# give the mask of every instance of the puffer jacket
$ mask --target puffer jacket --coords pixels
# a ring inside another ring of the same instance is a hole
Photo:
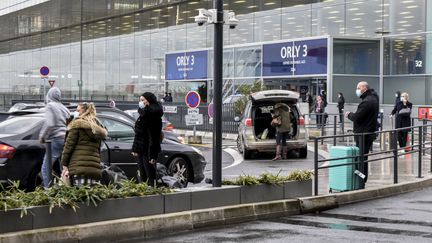
[[[63,166],[67,166],[69,171],[70,175],[78,175],[97,180],[101,178],[102,168],[100,162],[100,151],[101,141],[107,137],[107,130],[102,125],[96,128],[93,134],[92,130],[89,122],[83,119],[78,118],[78,119],[72,121],[67,127],[68,131],[64,148],[61,158],[61,162]]]
[[[353,128],[354,133],[366,133],[373,132],[377,131],[378,126],[377,121],[379,109],[379,98],[377,94],[373,89],[369,89],[363,93],[360,97],[362,100],[358,106],[356,112],[350,112],[348,116],[349,120],[353,121],[354,125],[354,130]]]
[[[290,109],[288,105],[283,103],[277,103],[275,106],[273,118],[275,118],[280,117],[281,121],[281,125],[276,127],[276,131],[282,133],[289,132],[291,128]]]

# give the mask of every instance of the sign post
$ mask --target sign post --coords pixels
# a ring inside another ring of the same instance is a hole
[[[43,76],[41,77],[43,88],[44,102],[46,105],[46,88],[45,84],[47,80],[48,77],[47,77],[50,71],[48,67],[46,66],[44,66],[40,68],[40,74]]]
[[[199,109],[197,109],[201,101],[200,94],[195,91],[190,91],[186,94],[185,98],[185,102],[188,107],[189,107],[188,111],[188,115],[186,115],[186,125],[188,126],[193,125],[193,138],[196,143],[196,125],[202,125],[203,123],[203,118],[202,114],[199,114]]]

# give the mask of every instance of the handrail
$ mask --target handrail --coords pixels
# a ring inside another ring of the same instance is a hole
[[[428,124],[424,121],[422,125],[418,125],[407,127],[388,130],[382,130],[373,132],[350,134],[338,134],[316,137],[314,139],[314,147],[315,151],[314,156],[314,195],[318,195],[318,172],[319,170],[351,165],[360,165],[358,169],[363,173],[364,169],[363,166],[372,162],[380,161],[384,159],[389,159],[393,158],[394,177],[393,182],[394,184],[398,183],[398,166],[397,164],[399,156],[418,153],[418,168],[417,177],[422,178],[422,155],[425,155],[426,150],[430,150],[431,154],[430,159],[430,171],[432,174],[432,141],[426,141],[426,136],[431,135],[428,139],[432,139],[432,124]],[[334,158],[319,159],[318,154],[318,143],[321,139],[321,143],[326,139],[333,139],[334,141],[338,138],[346,138],[349,137],[358,138],[357,143],[361,153],[357,156],[350,156]],[[373,135],[377,136],[388,133],[392,133],[394,138],[391,142],[392,148],[387,150],[385,149],[379,152],[374,152],[366,154],[363,153],[364,149],[364,142],[365,136],[369,136]],[[416,130],[417,138],[416,144],[413,138],[411,144],[401,148],[398,148],[397,140],[396,139],[399,132],[402,131],[414,134]],[[334,161],[343,159],[350,159],[354,162],[350,162],[334,165],[319,165],[319,163]],[[404,153],[398,153],[399,149],[403,149]],[[377,158],[371,158],[369,157],[384,155]],[[430,134],[426,131],[430,128]],[[389,153],[393,153],[393,155],[388,155]],[[365,157],[369,158],[365,161]]]

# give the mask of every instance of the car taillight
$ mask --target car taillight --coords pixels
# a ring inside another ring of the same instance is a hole
[[[13,158],[14,154],[15,154],[16,150],[15,148],[5,144],[0,144],[0,158],[7,158],[9,159]]]
[[[252,119],[251,118],[247,118],[246,120],[245,118],[245,126],[248,127],[252,127]]]
[[[174,130],[174,127],[172,123],[169,123],[165,128],[165,130],[170,131]]]
[[[299,121],[298,120],[299,125],[305,125],[305,120],[303,116],[300,116]]]

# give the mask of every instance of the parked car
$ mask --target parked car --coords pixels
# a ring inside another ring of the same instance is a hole
[[[244,158],[248,159],[252,157],[254,152],[275,152],[276,142],[275,138],[276,132],[275,128],[271,126],[272,114],[275,104],[282,102],[290,106],[291,114],[291,122],[292,128],[290,132],[292,138],[287,140],[288,150],[295,150],[299,153],[299,157],[303,158],[307,158],[307,142],[305,134],[304,118],[298,109],[297,102],[299,97],[299,93],[285,90],[267,90],[251,94],[251,98],[247,104],[242,118],[236,117],[235,120],[239,123],[237,143],[238,150],[242,153]]]
[[[12,106],[8,111],[9,112],[14,112],[24,110],[32,109],[36,108],[40,108],[45,107],[45,104],[42,102],[37,102],[35,103],[17,103]]]
[[[44,121],[43,113],[37,113],[21,116],[17,116],[0,123],[0,184],[8,184],[8,180],[19,181],[22,188],[29,190],[34,190],[36,186],[40,185],[41,181],[40,171],[45,150],[44,146],[38,142],[38,136]],[[98,118],[108,128],[108,139],[105,140],[101,150],[101,158],[103,163],[109,165],[117,165],[123,170],[129,178],[136,178],[137,165],[131,151],[134,134],[133,123],[108,115],[98,114]],[[183,178],[182,183],[186,184],[189,182],[198,183],[202,181],[204,177],[203,173],[206,163],[201,151],[193,147],[175,142],[165,138],[162,143],[162,151],[158,158],[158,162],[166,166],[170,175],[176,174],[177,177]]]

